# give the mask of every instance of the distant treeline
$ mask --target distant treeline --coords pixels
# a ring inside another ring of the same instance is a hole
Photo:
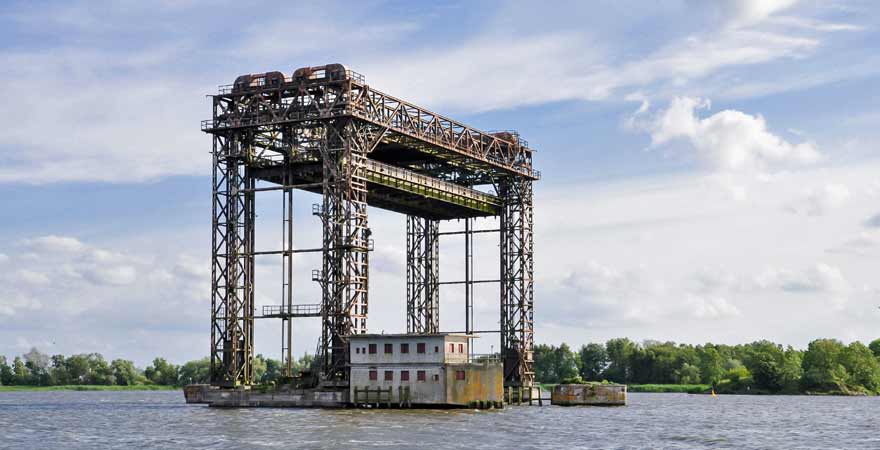
[[[733,346],[709,344],[695,346],[670,342],[649,341],[639,344],[625,338],[616,338],[602,344],[590,343],[575,351],[565,344],[558,346],[538,345],[535,349],[535,364],[536,380],[541,383],[574,383],[586,381],[608,381],[633,384],[707,384],[722,393],[773,393],[790,394],[803,393],[880,394],[880,338],[866,346],[858,341],[846,345],[835,339],[820,339],[812,341],[805,351],[765,341]]]
[[[146,368],[140,369],[130,360],[116,359],[109,362],[99,353],[79,354],[70,356],[56,355],[50,356],[34,348],[20,356],[16,356],[11,362],[4,356],[0,355],[0,385],[11,386],[111,385],[129,386],[148,385],[178,386],[194,383],[207,383],[210,378],[210,360],[207,358],[191,361],[179,366],[169,363],[166,359],[157,357]],[[267,383],[280,378],[282,374],[282,363],[278,360],[256,355],[254,362],[254,370],[255,378],[258,382]],[[310,367],[312,355],[305,355],[294,363],[294,372]]]

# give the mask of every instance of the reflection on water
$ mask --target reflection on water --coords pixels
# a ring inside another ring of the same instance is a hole
[[[753,396],[711,396],[679,394],[629,394],[630,406],[619,408],[512,407],[499,411],[445,410],[441,411],[413,410],[216,409],[198,405],[184,405],[181,392],[20,392],[0,394],[0,448],[21,449],[120,449],[143,448],[180,449],[301,448],[613,448],[618,449],[641,448],[880,448],[880,398]]]

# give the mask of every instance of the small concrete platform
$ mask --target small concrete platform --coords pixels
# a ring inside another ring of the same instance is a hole
[[[626,406],[627,386],[619,384],[611,384],[591,383],[589,384],[560,384],[555,386],[551,393],[551,404],[562,406]]]

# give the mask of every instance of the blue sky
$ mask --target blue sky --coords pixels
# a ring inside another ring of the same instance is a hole
[[[538,343],[582,343],[620,336],[642,339],[735,343],[764,338],[801,347],[816,336],[866,340],[878,338],[880,286],[875,273],[880,252],[880,130],[879,8],[871,1],[705,1],[661,2],[447,2],[204,3],[200,2],[5,2],[0,8],[0,96],[0,156],[0,282],[0,354],[18,354],[34,346],[51,353],[98,352],[145,362],[159,354],[178,362],[207,354],[209,322],[210,139],[199,131],[199,120],[210,117],[208,94],[242,74],[342,61],[365,76],[370,85],[484,129],[516,129],[538,150],[535,163],[545,176],[536,189],[536,336]],[[403,218],[373,209],[370,219],[378,247],[373,255],[370,330],[391,332],[404,329]],[[261,227],[257,245],[271,249],[278,238],[279,198],[268,195],[259,200]],[[316,196],[297,194],[297,247],[316,246],[320,230],[308,213]],[[261,261],[257,304],[275,304],[280,294],[278,261]],[[477,326],[497,327],[497,292],[487,286],[477,292]],[[308,278],[317,261],[307,256],[297,260],[297,302],[316,302],[318,291]],[[442,326],[461,329],[461,293],[451,288],[442,292]],[[456,279],[461,270],[459,241],[444,242],[441,278]],[[278,326],[260,322],[257,331],[258,350],[277,357]],[[313,350],[319,324],[298,321],[296,353]],[[478,242],[479,271],[490,276],[496,268],[496,242]],[[479,346],[497,348],[496,337],[486,336]]]

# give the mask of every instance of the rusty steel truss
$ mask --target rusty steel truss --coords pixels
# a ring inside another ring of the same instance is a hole
[[[213,118],[202,122],[202,130],[213,135],[212,339],[211,348],[212,384],[223,388],[253,384],[254,272],[256,255],[282,255],[282,305],[264,308],[263,316],[283,319],[282,347],[289,375],[292,318],[321,316],[322,332],[316,355],[322,385],[339,387],[348,383],[348,336],[367,332],[369,280],[369,255],[372,245],[367,209],[368,205],[407,215],[407,331],[415,333],[439,332],[439,290],[440,284],[465,284],[466,332],[473,333],[473,284],[484,281],[473,280],[473,234],[488,230],[473,230],[472,218],[499,217],[500,271],[501,346],[506,386],[532,386],[533,382],[533,183],[541,176],[532,167],[532,149],[514,132],[483,132],[371,88],[360,75],[339,64],[297,69],[290,78],[278,71],[240,77],[213,96]],[[273,190],[283,191],[283,250],[255,251],[255,193]],[[465,219],[465,232],[466,240],[466,277],[463,282],[440,283],[439,274],[439,221]],[[296,189],[319,193],[323,201],[312,209],[323,225],[322,246],[312,249],[294,249],[292,191]],[[293,305],[293,254],[308,251],[322,252],[322,268],[313,272],[313,279],[320,284],[322,296],[320,305]]]

